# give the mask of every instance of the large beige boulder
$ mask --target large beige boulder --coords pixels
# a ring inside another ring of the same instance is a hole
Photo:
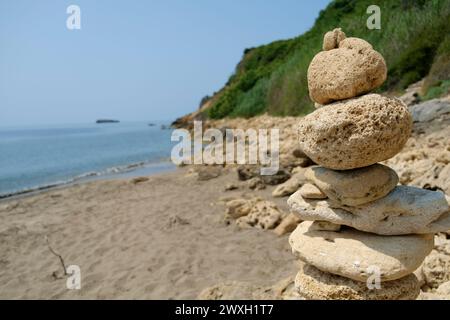
[[[288,204],[292,212],[298,215],[301,220],[310,221],[321,220],[352,227],[359,230],[385,235],[424,234],[442,232],[450,229],[450,210],[448,200],[442,192],[431,191],[409,186],[398,186],[385,197],[369,203],[355,207],[345,206],[329,200],[318,200],[304,199],[298,191],[288,198]]]
[[[336,170],[344,170],[365,167],[390,158],[397,154],[403,147],[411,134],[412,118],[405,104],[398,99],[386,97],[376,94],[370,94],[356,98],[327,105],[300,119],[299,125],[300,147],[314,162],[324,167]]]
[[[356,281],[343,277],[321,271],[309,265],[305,265],[297,275],[295,281],[295,286],[298,291],[300,296],[308,300],[412,300],[416,299],[420,292],[420,287],[416,277],[412,274],[397,280],[385,282],[381,283],[381,289],[369,289],[365,282]]]
[[[359,231],[349,228],[343,228],[339,231],[332,231],[318,230],[314,227],[315,223],[307,221],[300,224],[289,237],[289,242],[294,254],[303,261],[323,271],[338,275],[358,281],[365,281],[374,274],[375,267],[380,273],[380,281],[389,281],[399,279],[413,272],[421,265],[425,258],[433,249],[434,239],[432,235],[416,235],[394,236],[388,237]]]
[[[324,167],[316,166],[308,168],[305,173],[305,177],[311,181],[315,185],[325,194],[331,199],[344,205],[353,206],[357,206],[363,204],[382,198],[395,188],[398,183],[399,179],[395,171],[386,166],[379,164],[375,164],[367,167],[343,171],[337,171],[328,169]]]
[[[381,54],[374,50],[371,45],[362,39],[352,38],[348,38],[339,42],[339,48],[319,52],[313,59],[310,64],[308,70],[308,83],[309,93],[312,100],[320,104],[327,104],[334,101],[352,98],[371,91],[381,86],[386,79],[387,75],[387,69],[385,61]],[[336,44],[337,36],[331,36],[325,35],[324,49],[329,49]]]

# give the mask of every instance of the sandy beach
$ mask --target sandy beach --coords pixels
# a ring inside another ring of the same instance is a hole
[[[287,288],[299,267],[288,243],[288,233],[278,237],[274,231],[253,227],[244,228],[225,214],[228,201],[259,197],[276,206],[285,219],[288,215],[287,196],[274,196],[278,190],[297,190],[298,186],[289,187],[295,171],[306,165],[304,159],[293,157],[292,152],[297,146],[296,117],[276,118],[261,116],[249,120],[241,119],[211,122],[209,126],[226,127],[280,128],[280,164],[292,173],[292,178],[284,183],[266,184],[259,190],[260,178],[243,181],[238,178],[238,166],[188,166],[150,176],[87,182],[0,201],[0,299],[191,299],[202,298],[286,298],[270,290],[281,283],[281,289]],[[450,149],[448,112],[441,112],[427,113],[427,121],[416,121],[412,135],[401,153],[385,163],[399,172],[400,183],[450,193]],[[435,248],[423,268],[422,298],[440,298],[435,293],[439,285],[450,279],[449,233],[437,235]],[[65,266],[78,265],[81,272],[81,290],[67,290],[63,266],[58,255],[63,259]],[[431,111],[420,106],[412,112]]]
[[[235,172],[225,170],[220,177],[207,181],[199,181],[186,168],[149,177],[147,181],[133,184],[133,179],[91,182],[16,200],[3,201],[0,205],[0,265],[0,297],[8,299],[174,299],[195,299],[203,288],[225,281],[241,281],[256,285],[270,285],[293,274],[296,268],[286,237],[278,237],[273,233],[255,229],[240,229],[224,220],[224,206],[217,200],[224,195],[223,188],[226,183],[235,180]],[[50,250],[49,243],[53,250],[62,256],[66,265],[76,264],[81,267],[82,290],[68,290],[60,261]],[[246,190],[237,190],[228,192],[226,197],[240,197]],[[263,197],[268,197],[272,188],[256,192]],[[285,199],[277,199],[280,208],[286,208]]]

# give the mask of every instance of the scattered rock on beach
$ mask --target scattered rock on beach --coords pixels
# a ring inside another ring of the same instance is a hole
[[[425,281],[428,286],[432,288],[436,288],[440,285],[450,280],[450,255],[436,250],[433,250],[430,255],[426,257],[424,262],[422,266],[422,271],[424,275]]]
[[[263,180],[265,184],[270,185],[277,185],[282,183],[290,179],[291,175],[287,170],[280,168],[275,174],[271,175],[261,175],[261,179]]]
[[[231,218],[236,219],[249,214],[253,204],[258,200],[256,199],[233,199],[235,200],[228,201],[226,204],[226,215]]]
[[[254,177],[247,181],[247,186],[252,190],[262,190],[266,188],[266,186],[263,180],[259,177]]]
[[[286,181],[275,188],[272,193],[272,196],[277,197],[281,197],[288,196],[294,193],[301,186],[306,182],[306,179],[304,174],[304,170],[300,171],[298,171],[294,174]]]
[[[284,182],[290,178],[291,174],[287,170],[283,168],[279,168],[279,169],[275,174],[269,175],[261,175],[260,166],[252,165],[240,165],[237,170],[239,180],[244,181],[249,180],[256,177],[260,178],[265,184],[270,185],[275,185],[280,184]]]
[[[147,177],[135,177],[137,178],[133,178],[131,181],[131,183],[136,184],[137,184],[148,181],[150,179]]]
[[[240,187],[236,184],[232,183],[227,183],[225,186],[224,190],[227,191],[237,190]]]
[[[281,236],[291,232],[296,228],[301,221],[297,216],[291,213],[285,217],[278,226],[274,229],[274,233],[279,236]]]
[[[267,230],[275,228],[282,220],[285,216],[285,213],[278,209],[278,208],[274,203],[265,200],[261,200],[251,205],[250,212],[246,215],[241,217],[236,220],[236,225],[242,228],[254,227]]]
[[[237,172],[239,180],[243,181],[250,180],[251,178],[259,176],[260,173],[259,172],[260,168],[258,166],[252,165],[241,165],[237,168]]]
[[[210,180],[216,178],[220,176],[222,171],[222,167],[218,166],[202,166],[198,171],[198,180],[201,181],[205,181]]]

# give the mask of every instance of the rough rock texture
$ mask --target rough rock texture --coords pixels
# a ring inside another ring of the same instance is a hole
[[[342,28],[337,28],[333,30],[328,32],[324,35],[323,44],[323,50],[326,51],[338,48],[340,42],[346,38],[346,37],[345,33],[340,29]]]
[[[272,229],[276,227],[282,220],[285,216],[285,213],[278,209],[278,207],[273,203],[269,201],[261,200],[263,201],[258,201],[254,204],[252,206],[248,214],[237,219],[236,222],[237,225],[242,228],[255,227],[262,229]]]
[[[448,281],[441,284],[436,291],[439,294],[446,295],[450,295],[450,281]]]
[[[447,195],[450,195],[450,138],[450,114],[444,114],[429,122],[418,122],[414,123],[414,129],[410,138],[400,153],[392,158],[383,163],[396,171],[400,179],[400,184],[415,186],[432,190],[442,189]],[[225,126],[233,128],[245,128],[249,127],[257,129],[267,129],[276,128],[280,130],[280,161],[286,157],[291,158],[294,149],[299,149],[299,141],[298,129],[299,117],[273,117],[265,115],[247,119],[242,118],[224,119],[210,121],[210,126],[218,128]],[[226,165],[227,168],[236,168],[238,165]],[[450,102],[450,97],[445,100]]]
[[[308,183],[305,183],[299,190],[299,191],[302,197],[309,199],[326,199],[327,197],[327,195],[322,192],[318,187],[312,184]]]
[[[327,104],[334,101],[355,97],[368,92],[381,86],[386,79],[387,73],[387,68],[383,57],[366,42],[360,39],[348,38],[339,43],[339,48],[320,52],[314,57],[308,68],[308,86],[311,99],[320,104]],[[327,40],[326,47],[336,44],[328,44]],[[368,45],[362,45],[363,41]]]
[[[423,278],[423,287],[421,288],[428,290],[422,299],[433,299],[433,297],[440,299],[439,295],[442,295],[448,299],[450,284],[450,239],[446,233],[442,233],[435,235],[435,245],[434,249],[426,258],[421,267],[415,272]]]
[[[339,43],[339,48],[342,49],[362,50],[364,51],[373,50],[373,48],[371,44],[364,40],[359,38],[354,37],[350,37],[345,39]]]
[[[386,166],[377,164],[368,167],[343,171],[336,171],[318,166],[311,167],[305,172],[305,176],[325,194],[331,199],[344,205],[353,206],[357,206],[382,198],[395,188],[398,183],[399,179],[395,171]]]
[[[272,196],[277,197],[281,197],[288,196],[292,194],[297,191],[299,187],[303,185],[306,181],[305,175],[304,174],[304,170],[301,171],[296,173],[292,175],[290,179],[279,185],[273,190],[272,195]]]
[[[376,94],[369,94],[356,98],[330,104],[319,109],[299,120],[300,147],[314,162],[328,168],[336,170],[344,170],[365,167],[390,158],[397,154],[402,148],[411,134],[412,118],[406,106],[400,100],[386,97]]]
[[[290,213],[290,214],[285,217],[278,226],[274,229],[274,233],[278,235],[279,236],[292,232],[297,226],[301,221],[295,214]]]
[[[266,186],[263,180],[259,177],[254,177],[246,181],[248,188],[252,190],[262,190],[266,188]]]
[[[376,266],[380,271],[381,281],[387,281],[399,279],[413,272],[421,265],[425,258],[433,249],[434,239],[432,235],[412,235],[387,237],[358,231],[350,228],[342,228],[339,232],[314,230],[314,222],[302,222],[290,236],[289,240],[293,253],[303,261],[323,271],[338,275],[358,281],[366,281],[372,274],[369,267]]]
[[[228,201],[226,204],[226,215],[231,218],[236,219],[249,214],[252,208],[252,207],[256,201],[255,200],[241,199],[233,199],[235,200]]]
[[[440,285],[445,282],[450,281],[450,255],[443,252],[437,250],[433,250],[429,256],[425,260],[422,266],[422,271],[427,285],[432,288],[436,288]]]
[[[284,169],[280,169],[276,174],[272,175],[261,175],[261,179],[263,180],[265,184],[270,185],[277,185],[282,183],[286,181],[291,177],[290,173],[286,170]]]
[[[431,190],[441,190],[450,196],[450,114],[434,119],[433,121],[424,123],[419,122],[414,124],[413,136],[408,141],[401,153],[385,162],[385,163],[396,171],[400,179],[400,183],[406,185],[411,185]]]
[[[418,296],[417,300],[450,300],[450,296],[449,294],[445,295],[446,294],[441,294],[430,292],[425,292],[421,291],[419,297]]]
[[[224,191],[230,191],[239,189],[239,185],[238,185],[234,183],[227,183],[224,188]]]
[[[384,198],[356,207],[343,206],[338,203],[328,200],[317,200],[303,199],[298,191],[288,198],[288,204],[292,212],[296,213],[300,219],[309,221],[314,220],[321,220],[352,227],[359,230],[384,235],[423,234],[441,232],[450,229],[450,212],[448,201],[443,193],[406,186],[398,186]]]
[[[416,277],[412,274],[397,280],[385,282],[381,283],[381,289],[368,289],[366,283],[352,280],[347,278],[323,272],[309,265],[305,265],[297,275],[295,281],[295,286],[299,292],[300,296],[308,300],[412,300],[416,299],[420,292],[419,284]]]
[[[205,181],[210,180],[216,178],[221,175],[222,171],[222,168],[219,166],[202,166],[204,167],[200,167],[197,173],[198,175],[198,180],[201,181]]]

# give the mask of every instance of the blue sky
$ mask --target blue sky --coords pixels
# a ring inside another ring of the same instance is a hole
[[[126,121],[145,120],[170,120],[196,109],[201,98],[221,88],[231,74],[246,48],[296,36],[308,30],[313,24],[320,10],[326,7],[328,0],[309,1],[305,0],[140,0],[119,1],[107,0],[0,0],[0,126],[31,124],[81,123],[91,122],[98,118],[112,118]],[[67,30],[66,25],[66,7],[76,3],[81,9],[81,30]]]

